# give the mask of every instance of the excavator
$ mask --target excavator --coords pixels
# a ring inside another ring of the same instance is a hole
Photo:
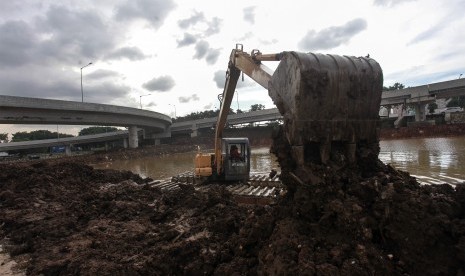
[[[378,114],[381,98],[383,79],[381,67],[375,60],[368,57],[359,57],[297,52],[291,51],[274,54],[263,54],[258,50],[252,50],[250,54],[244,52],[242,44],[236,44],[236,48],[232,50],[227,70],[220,111],[216,123],[214,153],[198,153],[195,158],[195,177],[216,181],[248,181],[250,173],[250,146],[247,138],[223,138],[223,134],[237,82],[242,72],[267,90],[274,103],[283,117],[283,125],[285,138],[291,149],[291,156],[298,166],[308,162],[327,164],[334,161],[350,164],[363,157],[363,149],[375,149],[378,142]],[[274,72],[263,64],[264,60],[280,62]]]

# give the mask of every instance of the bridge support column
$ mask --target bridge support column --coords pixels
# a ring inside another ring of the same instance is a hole
[[[154,145],[160,145],[161,144],[161,140],[159,139],[155,139]]]
[[[129,139],[125,138],[123,140],[123,146],[125,149],[128,148],[128,140]]]
[[[129,130],[129,135],[128,139],[129,143],[129,148],[137,148],[138,146],[138,139],[137,130],[137,126],[130,126],[128,130]]]
[[[66,145],[65,148],[65,153],[67,156],[71,155],[71,145]]]
[[[426,104],[422,103],[419,103],[415,105],[415,120],[416,122],[425,121],[426,119],[426,111],[425,113]]]
[[[192,132],[190,136],[193,137],[197,137],[198,135],[198,128],[196,124],[193,124],[192,127]]]

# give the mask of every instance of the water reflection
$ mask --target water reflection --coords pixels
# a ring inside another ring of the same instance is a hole
[[[408,172],[417,178],[420,183],[431,184],[439,184],[446,183],[455,184],[465,182],[465,137],[449,138],[408,139],[404,140],[381,141],[379,158],[385,163],[389,163],[398,169]],[[120,170],[129,170],[144,177],[150,177],[154,179],[164,179],[183,172],[193,170],[193,161],[195,152],[149,157],[130,160],[118,160],[104,164],[95,165],[96,168],[110,168]],[[251,162],[251,173],[264,172],[268,172],[273,168],[279,168],[274,156],[269,153],[269,148],[265,147],[252,149]]]
[[[381,141],[380,144],[381,151],[379,157],[385,163],[389,163],[398,169],[406,171],[417,178],[420,183],[431,184],[437,184],[446,183],[455,184],[465,182],[465,145],[465,137],[453,137],[451,138],[434,138]]]
[[[169,155],[149,157],[127,160],[117,160],[101,164],[94,165],[95,168],[104,169],[129,170],[142,176],[143,177],[150,177],[154,179],[165,179],[184,172],[193,170],[194,162],[193,162],[196,152],[191,152],[187,153],[181,153]],[[264,172],[268,172],[273,168],[278,168],[278,165],[274,157],[269,152],[269,148],[264,147],[262,148],[252,149],[251,160],[251,173]]]

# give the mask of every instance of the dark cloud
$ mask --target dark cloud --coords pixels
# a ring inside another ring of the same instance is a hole
[[[196,59],[200,59],[204,58],[207,53],[208,49],[209,49],[209,43],[206,41],[202,40],[202,41],[197,42],[195,47],[195,51],[194,58]]]
[[[161,77],[156,77],[146,83],[142,85],[142,87],[150,91],[157,91],[164,92],[168,91],[174,87],[175,83],[174,79],[170,76],[159,76]]]
[[[111,78],[118,77],[120,74],[114,71],[108,70],[100,69],[86,75],[86,78],[89,79],[98,80],[106,78]]]
[[[43,98],[76,101],[81,102],[80,72],[71,71],[61,72],[55,68],[51,68],[47,67],[43,68],[39,66],[30,65],[29,68],[19,68],[14,71],[2,72],[0,75],[0,82],[2,85],[0,88],[0,94],[18,96]],[[98,103],[109,103],[119,98],[124,97],[130,89],[126,86],[115,83],[115,81],[110,79],[94,78],[89,75],[83,74],[83,87],[84,101]],[[16,75],[27,75],[29,72],[28,78],[17,78]],[[41,73],[30,74],[31,71]],[[105,74],[109,77],[109,71]]]
[[[214,75],[213,79],[216,84],[217,87],[221,89],[224,89],[226,78],[226,71],[224,70],[219,70],[215,72]],[[240,77],[239,80],[238,80],[236,88],[251,87],[256,85],[256,83],[248,77],[246,75],[243,82]]]
[[[180,103],[188,103],[192,101],[198,101],[200,100],[198,96],[196,95],[198,94],[192,94],[191,96],[187,97],[179,97],[178,99]]]
[[[222,20],[217,17],[214,17],[211,21],[207,22],[208,27],[205,33],[206,36],[210,36],[216,34],[220,32],[220,28],[222,24]]]
[[[298,47],[302,50],[306,51],[317,50],[325,50],[337,47],[342,44],[346,43],[354,36],[367,28],[367,24],[364,19],[358,18],[348,22],[344,25],[340,26],[335,26],[324,29],[318,32],[314,30],[310,30],[302,39],[298,44]]]
[[[178,21],[178,26],[183,29],[186,29],[190,27],[191,26],[193,26],[200,22],[204,22],[205,20],[204,14],[201,12],[194,11],[194,14],[190,17],[189,18]]]
[[[184,35],[183,39],[179,40],[177,40],[178,46],[178,47],[182,47],[187,46],[193,44],[197,41],[197,38],[193,35],[188,33],[184,33]]]
[[[125,20],[123,21],[132,20],[143,19],[149,21],[153,27],[157,29],[163,25],[164,21],[168,15],[175,7],[175,3],[171,0],[128,0],[116,9],[115,18],[119,20]]]
[[[380,6],[382,6],[391,7],[402,3],[415,1],[417,0],[374,0],[374,4]]]
[[[129,60],[134,61],[141,60],[147,58],[147,57],[139,48],[135,47],[123,47],[114,51],[110,54],[105,57],[107,59],[123,59],[125,58]]]
[[[37,25],[38,31],[42,31],[41,36],[46,37],[44,41],[36,46],[38,50],[38,54],[51,60],[62,63],[63,61],[71,63],[76,63],[80,60],[96,60],[112,50],[117,41],[117,36],[111,26],[103,22],[102,17],[94,11],[82,10],[74,11],[62,6],[52,6],[47,12],[45,18],[38,20]]]
[[[34,31],[30,28],[28,24],[22,21],[8,21],[1,25],[0,26],[0,35],[1,39],[0,46],[0,66],[18,66],[27,63],[31,61],[34,49],[33,47],[38,43],[38,39]]]
[[[247,7],[243,9],[243,13],[244,13],[243,17],[245,21],[250,23],[253,24],[255,23],[255,11],[256,7],[252,6],[251,7]]]

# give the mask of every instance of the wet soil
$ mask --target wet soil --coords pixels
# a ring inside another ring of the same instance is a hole
[[[83,160],[75,163],[65,159],[30,163],[2,164],[0,172],[0,226],[4,247],[29,275],[290,275],[465,275],[465,185],[420,186],[415,179],[380,162],[375,155],[363,152],[357,153],[364,156],[358,163],[351,165],[320,165],[311,163],[298,167],[290,157],[290,149],[278,134],[275,138],[273,148],[281,164],[283,182],[288,186],[288,193],[282,196],[276,204],[269,206],[239,205],[224,188],[217,187],[205,193],[196,192],[192,186],[182,186],[179,192],[162,191],[147,184],[150,180],[126,171],[98,170],[84,164]]]

